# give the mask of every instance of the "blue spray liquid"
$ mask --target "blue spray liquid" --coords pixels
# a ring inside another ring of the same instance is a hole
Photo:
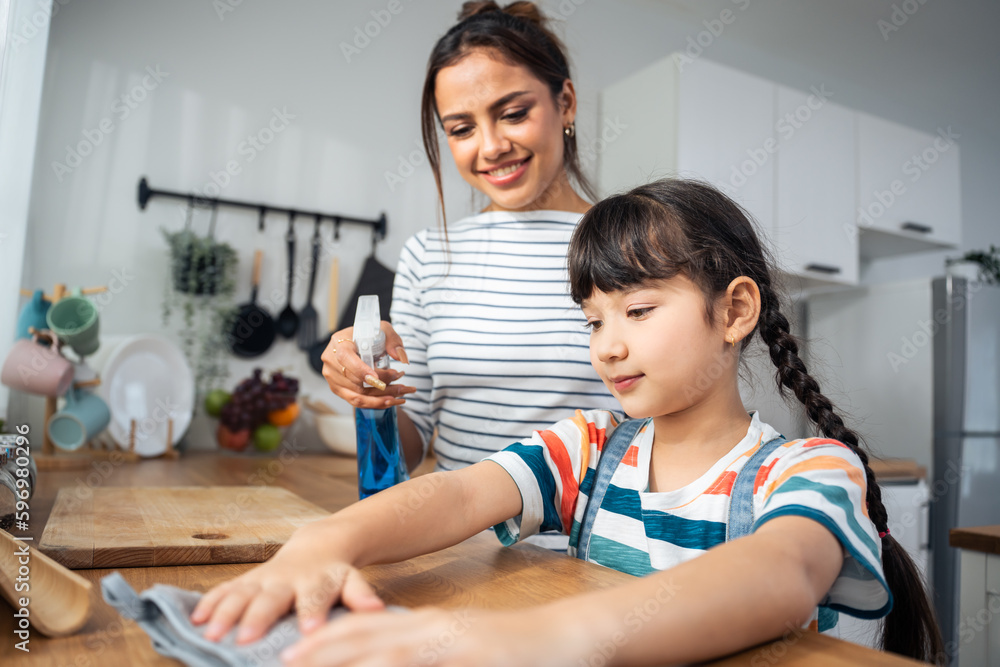
[[[384,409],[355,409],[359,487],[359,495],[362,499],[409,479],[402,453],[395,407]]]

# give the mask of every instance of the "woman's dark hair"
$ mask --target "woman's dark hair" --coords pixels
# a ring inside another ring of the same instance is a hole
[[[596,289],[606,293],[683,274],[704,292],[709,319],[717,300],[735,277],[748,276],[759,286],[762,310],[755,328],[776,367],[776,381],[783,396],[790,390],[804,406],[806,414],[824,436],[841,441],[855,452],[864,466],[866,478],[866,502],[869,515],[880,535],[887,532],[887,515],[880,489],[857,433],[847,427],[798,355],[799,341],[790,333],[789,322],[781,310],[781,297],[769,252],[762,245],[747,214],[736,203],[710,185],[693,181],[664,179],[600,201],[585,214],[573,236],[568,251],[571,296],[578,305]],[[944,662],[940,632],[919,574],[911,559],[891,535],[882,537],[882,566],[895,603],[883,623],[882,649],[937,664]],[[744,349],[753,338],[752,331],[741,344]]]
[[[421,122],[423,142],[435,180],[444,224],[444,203],[440,167],[440,153],[437,136],[438,112],[435,99],[436,76],[444,68],[453,65],[476,49],[487,49],[507,63],[525,66],[541,81],[547,85],[556,101],[567,79],[571,79],[568,61],[562,43],[546,26],[545,17],[533,2],[521,1],[511,3],[502,8],[492,1],[464,2],[457,22],[436,44],[429,57],[421,104]],[[563,134],[564,169],[591,199],[597,200],[595,190],[581,170],[575,137]]]

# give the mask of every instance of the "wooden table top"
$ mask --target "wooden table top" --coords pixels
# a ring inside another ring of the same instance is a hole
[[[963,549],[971,550],[1000,555],[1000,525],[989,525],[985,526],[951,529],[949,536],[949,542],[951,546]]]
[[[583,592],[614,586],[631,576],[526,544],[504,549],[493,536],[483,534],[448,549],[401,563],[367,567],[364,574],[387,603],[410,607],[430,605],[446,608],[476,607],[498,609],[524,608]],[[83,493],[95,486],[139,486],[278,485],[325,509],[335,511],[357,500],[355,461],[330,455],[287,455],[263,458],[208,452],[187,454],[176,460],[155,459],[132,463],[97,463],[85,470],[43,471],[32,499],[29,531],[16,533],[39,540],[59,489],[69,487]],[[57,667],[124,667],[181,664],[156,654],[147,635],[134,622],[124,620],[100,598],[99,580],[113,570],[75,570],[94,585],[90,621],[74,636],[51,640],[32,630],[28,654],[15,649],[13,609],[0,598],[0,652],[5,666],[50,665]],[[897,667],[919,663],[805,631],[710,663],[722,667],[773,665],[801,667],[843,667],[858,665]],[[118,570],[137,592],[158,583],[204,591],[253,567],[245,564],[126,568]]]

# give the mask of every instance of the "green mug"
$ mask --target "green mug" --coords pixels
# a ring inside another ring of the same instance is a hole
[[[81,357],[92,354],[99,348],[99,319],[97,309],[91,301],[82,296],[74,295],[63,298],[51,306],[46,314],[46,320],[50,329],[58,335],[61,341],[68,345]]]

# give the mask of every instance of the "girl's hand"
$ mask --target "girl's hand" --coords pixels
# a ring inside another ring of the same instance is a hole
[[[479,610],[445,610],[428,608],[411,612],[392,612],[353,614],[341,617],[306,637],[280,655],[287,667],[348,666],[438,665],[453,667],[504,667],[515,665],[577,666],[593,647],[581,637],[572,638],[574,631],[533,610],[498,612]]]
[[[270,560],[234,579],[217,586],[203,596],[191,614],[190,621],[197,625],[209,623],[205,638],[214,641],[222,637],[238,622],[237,643],[242,644],[254,641],[265,635],[272,625],[294,607],[297,613],[300,631],[305,634],[323,625],[333,604],[340,600],[348,608],[359,611],[384,609],[384,605],[358,571],[344,559],[332,556],[323,559],[323,554],[333,554],[329,543],[310,533],[308,525],[299,530]]]
[[[415,392],[415,387],[389,384],[402,377],[404,373],[389,369],[373,369],[362,362],[353,343],[353,326],[334,333],[321,357],[323,364],[322,374],[335,394],[355,407],[379,409],[405,403],[401,396]],[[387,353],[395,360],[408,363],[401,339],[389,322],[381,321],[381,328],[385,335]],[[366,378],[376,378],[387,385],[383,390],[363,384]]]

